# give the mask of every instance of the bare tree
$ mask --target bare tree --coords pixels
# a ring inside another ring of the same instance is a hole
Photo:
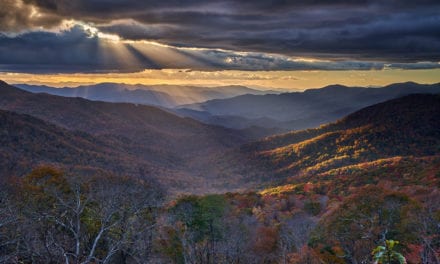
[[[416,236],[418,241],[422,246],[422,250],[420,256],[420,262],[423,264],[436,263],[440,263],[440,248],[437,241],[440,239],[440,223],[437,215],[440,209],[440,196],[437,189],[433,193],[429,194],[424,197],[422,206],[416,210],[412,210],[409,219],[411,219],[411,228]]]
[[[280,232],[280,238],[279,243],[280,245],[281,263],[288,263],[288,253],[295,252],[299,252],[307,242],[310,236],[311,232],[316,225],[317,220],[305,213],[301,212],[296,214],[291,218],[287,220],[282,224]]]
[[[153,239],[153,232],[156,225],[156,209],[161,206],[162,198],[162,194],[158,189],[154,190],[145,183],[141,181],[134,181],[131,179],[122,179],[114,178],[110,180],[108,178],[95,181],[91,188],[90,195],[95,203],[95,205],[91,207],[96,219],[99,219],[98,225],[99,227],[90,249],[87,261],[99,261],[103,263],[108,263],[116,253],[119,253],[120,262],[126,258],[130,258],[139,262],[144,261],[150,257],[152,249]],[[107,254],[100,257],[96,257],[96,248],[99,244],[106,249]]]
[[[17,213],[15,212],[8,188],[7,189],[5,184],[0,187],[0,263],[13,263],[16,255],[16,247],[18,236],[15,232],[18,219]]]
[[[30,177],[26,186],[29,192],[29,202],[24,205],[24,219],[22,227],[23,238],[21,246],[27,259],[33,262],[58,262],[81,264],[90,263],[109,263],[115,259],[120,263],[124,263],[129,259],[134,261],[148,259],[152,246],[152,233],[155,226],[156,210],[163,198],[159,188],[153,189],[150,185],[142,181],[130,178],[108,176],[96,177],[91,180],[77,179],[66,180],[60,172],[50,169],[42,170]]]

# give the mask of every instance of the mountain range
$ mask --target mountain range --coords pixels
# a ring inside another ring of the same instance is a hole
[[[217,99],[195,104],[178,107],[178,112],[184,115],[189,116],[204,122],[232,128],[244,128],[253,126],[277,128],[279,132],[312,128],[337,120],[353,112],[368,106],[374,104],[409,94],[414,93],[440,93],[440,84],[424,85],[411,82],[393,84],[380,88],[350,87],[339,85],[333,85],[318,89],[311,89],[301,92],[259,95],[248,94],[225,99]]]
[[[282,90],[258,90],[242,86],[205,87],[166,85],[133,85],[114,83],[104,83],[74,87],[57,88],[41,85],[17,84],[18,88],[35,93],[44,93],[68,97],[79,97],[96,101],[133,103],[160,107],[184,117],[190,117],[205,123],[236,129],[241,129],[259,136],[266,136],[272,134],[317,127],[337,120],[357,110],[370,105],[413,93],[430,93],[434,94],[440,92],[440,84],[424,85],[411,82],[393,84],[380,88],[350,87],[339,85],[332,85],[317,89],[309,89],[303,92],[296,92],[282,93]]]
[[[44,93],[61,96],[70,97],[81,97],[90,100],[112,102],[121,102],[151,105],[170,108],[185,104],[189,104],[202,102],[214,99],[222,99],[247,94],[255,94],[280,93],[276,91],[267,91],[252,89],[247,87],[235,85],[230,86],[210,87],[187,86],[171,85],[154,85],[148,86],[139,84],[134,85],[115,83],[99,83],[99,84],[70,87],[58,88],[42,85],[17,84],[16,87],[34,93]]]
[[[185,192],[200,193],[239,190],[283,182],[290,178],[310,173],[321,173],[337,168],[399,156],[427,156],[436,155],[440,152],[439,95],[419,94],[406,96],[366,107],[336,122],[317,128],[271,136],[256,141],[254,129],[238,130],[205,124],[190,118],[178,116],[171,112],[151,106],[127,103],[113,103],[27,92],[2,82],[0,86],[0,103],[2,127],[2,174],[23,175],[39,164],[54,164],[74,173],[109,173],[158,180],[173,192]],[[331,87],[301,93],[321,97],[324,92],[330,93]],[[405,90],[399,85],[388,87],[392,91]],[[423,90],[436,89],[437,85]],[[413,91],[407,86],[407,92]],[[365,91],[359,88],[358,92]]]

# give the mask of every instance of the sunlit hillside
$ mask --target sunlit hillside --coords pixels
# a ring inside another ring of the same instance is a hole
[[[439,153],[440,125],[440,97],[436,95],[411,95],[368,107],[356,112],[333,124],[326,125],[316,129],[294,132],[278,136],[270,137],[258,142],[247,145],[242,150],[251,154],[252,158],[261,163],[272,172],[275,178],[293,176],[299,173],[315,173],[359,163],[397,156],[429,156]]]

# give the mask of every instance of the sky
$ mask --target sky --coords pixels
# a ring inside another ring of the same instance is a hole
[[[337,83],[354,86],[380,86],[395,82],[414,81],[422,83],[440,83],[440,1],[418,0],[332,0],[290,0],[185,0],[0,0],[0,79],[13,83],[47,84],[54,86],[71,86],[105,81],[150,84],[177,84],[211,86],[235,84],[267,88],[302,89]]]

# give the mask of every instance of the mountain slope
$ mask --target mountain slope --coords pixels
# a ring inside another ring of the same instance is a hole
[[[418,94],[406,96],[371,106],[354,113],[335,123],[318,128],[275,136],[244,146],[241,151],[251,157],[251,161],[275,177],[279,179],[300,174],[312,174],[350,165],[398,156],[427,156],[440,154],[440,95],[431,95]]]
[[[246,122],[242,122],[238,125],[234,123],[225,122],[223,117],[228,116],[233,116],[248,120],[247,125],[263,126],[268,127],[277,127],[292,130],[311,128],[334,121],[348,114],[370,105],[413,93],[440,93],[440,84],[425,85],[408,82],[404,83],[394,84],[380,88],[347,87],[339,85],[328,86],[320,89],[312,89],[301,92],[277,94],[259,95],[244,95],[232,98],[220,100],[213,100],[197,104],[183,106],[180,112],[197,119],[201,117],[203,121],[213,124],[221,124],[233,128],[241,128]],[[187,109],[193,110],[193,112],[186,110]]]
[[[107,171],[116,174],[123,172],[127,175],[146,176],[155,169],[146,161],[139,160],[136,157],[125,152],[123,146],[113,141],[107,141],[96,138],[86,133],[70,131],[56,126],[28,115],[14,113],[8,111],[0,110],[0,174],[5,176],[20,175],[28,173],[36,166],[43,164],[50,164],[84,172],[90,172]],[[139,175],[139,171],[144,171],[146,175]]]

